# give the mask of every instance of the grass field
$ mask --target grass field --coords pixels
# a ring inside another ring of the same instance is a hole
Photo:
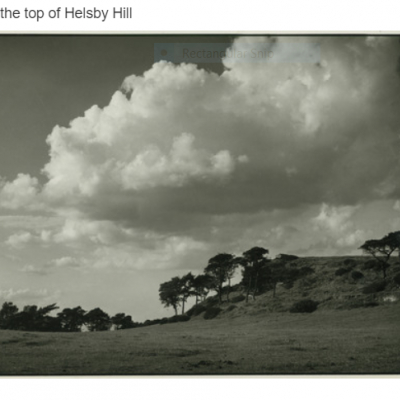
[[[59,375],[180,374],[373,374],[400,373],[400,304],[393,304],[378,307],[339,311],[331,310],[319,310],[311,314],[267,313],[258,315],[215,319],[207,321],[200,316],[188,322],[145,327],[121,331],[82,333],[51,333],[0,331],[0,375]]]

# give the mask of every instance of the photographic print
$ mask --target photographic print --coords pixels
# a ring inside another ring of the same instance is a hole
[[[0,376],[87,375],[285,375],[400,374],[400,36],[353,35],[20,35],[0,35],[0,342]]]

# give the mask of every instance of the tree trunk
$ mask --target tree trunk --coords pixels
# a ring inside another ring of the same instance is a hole
[[[185,300],[183,300],[182,303],[182,316],[184,314],[185,302]]]
[[[257,289],[258,279],[258,270],[257,272],[255,281],[254,294],[253,298],[255,301]]]
[[[247,288],[246,299],[246,303],[248,303],[248,299],[251,287],[251,277],[250,275],[248,284]]]
[[[177,315],[177,306],[176,305],[174,306],[175,316]]]
[[[229,279],[228,282],[227,296],[227,300],[229,303],[229,297],[231,286],[231,279]]]
[[[218,292],[219,298],[219,302],[221,305],[222,301],[222,286],[220,286]]]
[[[195,303],[197,306],[198,302],[198,295],[196,293],[196,303]]]

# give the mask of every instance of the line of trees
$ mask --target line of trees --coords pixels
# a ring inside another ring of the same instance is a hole
[[[28,331],[68,332],[80,332],[84,326],[90,331],[103,331],[110,330],[113,325],[116,330],[132,328],[140,325],[132,321],[132,317],[123,313],[118,313],[112,317],[99,308],[95,308],[87,312],[79,306],[74,308],[66,308],[59,312],[54,316],[48,315],[53,311],[59,309],[56,304],[52,304],[45,307],[38,307],[34,305],[25,306],[21,311],[11,302],[5,302],[0,311],[0,329],[4,329]]]
[[[289,287],[297,279],[310,273],[310,268],[304,267],[298,271],[285,266],[287,261],[284,257],[272,260],[268,258],[269,250],[262,247],[254,247],[237,256],[226,253],[221,253],[211,258],[204,270],[204,274],[195,276],[190,272],[182,277],[174,277],[169,281],[161,284],[159,290],[160,300],[167,307],[173,307],[176,315],[180,306],[183,315],[185,311],[185,303],[190,296],[196,296],[196,305],[199,299],[204,300],[211,290],[216,291],[219,302],[223,302],[223,294],[225,294],[228,302],[231,289],[231,281],[236,272],[237,268],[241,267],[242,278],[240,284],[245,293],[247,303],[250,296],[254,299],[259,294],[271,289],[275,298],[277,282],[281,282]],[[372,255],[376,260],[385,280],[387,276],[387,270],[390,266],[389,260],[392,254],[397,252],[400,259],[400,231],[390,233],[379,239],[367,240],[360,248],[367,254]],[[296,256],[285,256],[293,259]]]
[[[161,284],[159,290],[159,295],[161,303],[166,307],[172,307],[177,315],[179,306],[183,315],[185,311],[185,304],[190,296],[196,296],[196,305],[199,299],[204,301],[211,289],[216,292],[220,303],[222,303],[224,294],[226,294],[226,300],[229,301],[229,295],[231,291],[231,282],[238,268],[242,267],[242,279],[240,283],[245,290],[247,302],[250,296],[254,297],[267,289],[274,289],[274,296],[277,282],[290,279],[290,273],[286,268],[284,262],[277,260],[272,261],[268,258],[269,250],[262,247],[253,247],[238,257],[228,253],[221,253],[209,259],[207,266],[204,269],[204,274],[195,276],[190,272],[182,277],[174,277],[168,281]]]

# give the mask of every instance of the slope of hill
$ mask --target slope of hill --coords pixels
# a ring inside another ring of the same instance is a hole
[[[400,285],[394,281],[394,277],[400,273],[400,259],[391,259],[391,265],[387,272],[387,279],[383,280],[382,273],[377,264],[371,257],[305,257],[286,263],[289,270],[296,270],[301,272],[290,284],[278,283],[275,292],[271,289],[265,293],[258,295],[254,300],[251,296],[247,304],[243,297],[243,289],[238,284],[229,295],[230,301],[226,301],[226,294],[222,305],[218,304],[216,296],[208,298],[203,304],[205,308],[218,307],[223,311],[215,318],[238,317],[246,314],[253,315],[260,315],[264,313],[289,311],[295,303],[308,298],[318,303],[318,310],[341,310],[368,307],[372,307],[400,302]]]
[[[218,305],[217,297],[210,297],[199,308],[221,308],[220,313],[211,320],[204,319],[204,310],[187,322],[155,325],[118,331],[75,333],[24,332],[0,330],[0,375],[53,375],[188,374],[400,374],[400,290],[393,278],[400,270],[399,260],[393,260],[389,269],[385,287],[379,286],[381,275],[369,258],[361,257],[343,258],[305,258],[292,261],[289,267],[299,269],[307,267],[305,274],[290,285],[278,285],[275,296],[271,290],[246,303],[241,292],[237,291],[230,294],[231,301]],[[318,302],[317,311],[310,313],[294,313],[288,312],[294,303],[305,298]]]

